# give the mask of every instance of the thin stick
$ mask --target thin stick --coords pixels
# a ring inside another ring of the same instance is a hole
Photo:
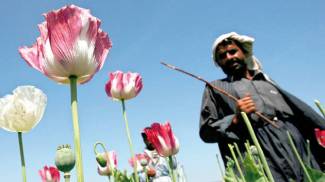
[[[200,77],[188,72],[176,67],[176,66],[171,65],[163,62],[161,62],[161,64],[169,68],[183,73],[199,80],[205,83],[212,88],[218,91],[231,99],[236,102],[238,101],[238,99],[224,90],[218,87],[211,84],[211,83],[204,79]],[[273,126],[277,128],[279,128],[279,126],[273,121],[269,119],[265,116],[259,112],[257,111],[254,113],[264,120],[269,123]]]

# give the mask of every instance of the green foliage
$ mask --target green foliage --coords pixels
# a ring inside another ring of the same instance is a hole
[[[133,178],[128,176],[126,171],[122,172],[118,170],[114,170],[114,181],[123,182],[133,182],[134,180]]]
[[[259,159],[258,155],[254,154],[252,150],[253,147],[246,143],[245,146],[247,150],[244,156],[243,162],[239,163],[242,170],[245,181],[250,182],[269,182],[268,178],[267,177],[264,172],[263,167],[260,162]],[[238,170],[236,169],[235,160],[237,160],[238,159],[233,159],[229,157],[227,157],[227,164],[224,177],[224,181],[227,182],[243,182],[243,179],[240,178],[237,174],[238,174]],[[321,171],[312,168],[307,165],[306,164],[306,168],[310,176],[312,182],[325,182],[325,173]],[[304,181],[308,181],[306,175]],[[291,182],[295,181],[291,179],[288,180]],[[237,150],[238,154],[241,151]]]
[[[259,164],[255,162],[253,158],[249,155],[246,155],[245,159],[244,157],[244,161],[243,165],[244,167],[244,172],[245,180],[249,182],[266,182],[268,181],[266,177],[267,176],[264,176],[263,170],[262,166],[259,166]]]
[[[268,182],[267,178],[266,177],[263,172],[263,168],[258,165],[251,156],[247,155],[246,155],[244,159],[244,161],[242,165],[244,170],[243,169],[245,180],[248,182]],[[224,178],[225,182],[242,182],[243,180],[239,179],[241,178],[237,176],[235,172],[235,161],[230,158],[226,158],[228,159],[227,164],[226,170]]]
[[[318,170],[311,168],[308,166],[306,166],[307,170],[310,175],[311,178],[313,182],[324,182],[325,180],[325,173],[322,172]]]
[[[136,180],[135,181],[135,177],[134,175],[128,176],[127,172],[126,170],[122,172],[118,170],[114,170],[114,182],[135,182]]]
[[[247,151],[243,160],[240,165],[244,174],[243,173],[244,179],[245,181],[250,182],[268,182],[268,180],[264,173],[263,168],[260,163],[259,160],[258,156],[255,156],[251,154],[250,148],[249,144],[246,144]],[[236,175],[235,162],[236,159],[232,159],[228,157],[227,158],[227,165],[225,174],[224,178],[225,182],[241,182],[244,180],[242,179]],[[238,154],[241,151],[237,150]]]
[[[234,169],[235,164],[234,160],[230,159],[232,158],[227,157],[227,166],[225,172],[224,181],[227,182],[242,182],[242,180],[235,174]]]

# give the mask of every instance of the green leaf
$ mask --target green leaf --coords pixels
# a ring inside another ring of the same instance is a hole
[[[234,160],[233,160],[230,158],[226,156],[227,160],[227,166],[225,172],[224,181],[227,182],[242,182],[242,180],[235,174],[234,169],[235,164]]]
[[[325,173],[322,172],[318,170],[311,168],[308,166],[306,166],[307,170],[308,171],[313,182],[324,182],[325,180]]]
[[[243,163],[245,174],[244,173],[245,179],[246,181],[251,182],[266,182],[268,181],[266,177],[263,174],[262,168],[259,168],[254,161],[249,155],[245,155],[247,156],[244,159],[244,163]]]

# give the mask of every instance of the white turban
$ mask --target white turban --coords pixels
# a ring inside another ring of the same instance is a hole
[[[262,68],[261,64],[257,58],[253,55],[253,46],[254,38],[244,35],[240,35],[235,32],[229,32],[231,33],[224,34],[218,37],[214,42],[212,48],[212,57],[215,64],[216,65],[218,66],[217,62],[217,58],[215,57],[215,53],[216,49],[220,43],[226,39],[230,39],[238,41],[241,45],[241,46],[244,50],[246,58],[247,69],[252,70],[261,70]]]

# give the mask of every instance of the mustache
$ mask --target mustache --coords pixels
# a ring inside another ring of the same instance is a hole
[[[245,61],[241,59],[237,58],[233,58],[231,59],[226,62],[226,66],[229,66],[235,63],[244,64],[245,64]]]

